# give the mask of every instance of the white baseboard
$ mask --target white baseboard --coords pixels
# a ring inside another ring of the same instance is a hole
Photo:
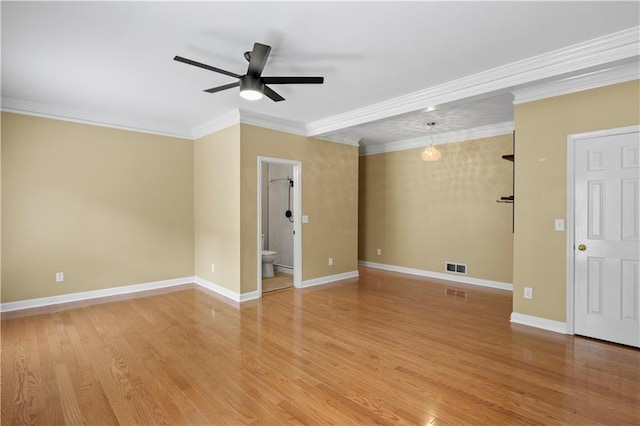
[[[277,271],[282,272],[286,274],[293,275],[294,273],[294,268],[287,266],[274,264],[274,269]]]
[[[193,283],[196,277],[185,277],[181,278],[124,286],[120,286],[104,289],[82,292],[54,296],[20,301],[0,303],[0,311],[5,312],[60,304],[106,297],[133,293],[158,289]]]
[[[511,283],[507,283],[482,279],[456,274],[456,275],[404,267],[394,265],[390,265],[360,260],[358,263],[359,265],[378,269],[415,275],[462,283],[513,291],[513,286]]]
[[[194,283],[202,287],[212,291],[235,302],[244,302],[260,298],[261,294],[257,291],[245,293],[238,293],[219,285],[199,277],[192,276],[181,278],[110,288],[84,292],[73,293],[42,298],[11,302],[0,303],[0,312],[6,312],[41,307],[106,297],[140,292],[165,288],[186,284],[190,284]],[[358,276],[358,271],[351,272],[323,277],[302,282],[302,288],[328,283]]]
[[[202,287],[210,290],[220,295],[237,302],[240,302],[240,294],[224,287],[204,279],[196,276],[194,279],[194,283]]]
[[[0,312],[6,312],[41,307],[107,297],[153,290],[194,283],[232,300],[236,302],[243,302],[260,298],[260,293],[256,291],[240,294],[198,277],[191,276],[181,278],[110,288],[84,292],[73,293],[42,298],[11,302],[0,303]]]
[[[260,293],[256,291],[245,293],[238,293],[228,289],[224,287],[199,277],[194,277],[195,284],[199,285],[216,293],[220,295],[230,299],[236,302],[242,302],[260,298]]]
[[[239,302],[244,302],[261,298],[261,293],[257,290],[252,292],[244,293],[239,294],[240,299]]]
[[[302,288],[305,288],[325,284],[330,283],[341,280],[357,277],[359,276],[359,272],[357,271],[352,271],[344,273],[327,276],[322,277],[308,280],[304,280],[302,283]]]
[[[564,334],[568,334],[566,322],[562,322],[518,313],[512,311],[510,321],[513,323],[534,327],[558,333]]]

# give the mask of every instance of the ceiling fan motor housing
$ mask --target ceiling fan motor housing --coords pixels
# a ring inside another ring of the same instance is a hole
[[[247,74],[248,75],[241,76],[239,80],[240,80],[240,91],[248,90],[252,90],[260,92],[264,91],[263,90],[263,84],[260,77]]]

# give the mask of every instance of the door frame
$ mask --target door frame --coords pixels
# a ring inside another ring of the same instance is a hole
[[[587,132],[571,134],[567,135],[567,206],[566,231],[566,322],[567,334],[574,335],[575,333],[575,229],[575,152],[576,144],[583,140],[628,133],[640,132],[640,125],[634,125]]]
[[[302,288],[302,229],[301,225],[302,213],[302,162],[297,160],[292,160],[269,157],[259,156],[257,158],[257,248],[256,252],[257,264],[257,283],[258,297],[262,298],[262,281],[261,277],[262,263],[262,246],[261,242],[262,226],[262,173],[264,164],[277,164],[293,166],[293,177],[294,183],[293,190],[293,215],[294,221],[293,226],[294,230],[293,241],[293,282],[295,288]]]

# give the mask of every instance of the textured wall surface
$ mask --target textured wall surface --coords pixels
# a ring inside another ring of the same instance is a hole
[[[512,163],[500,157],[504,154],[512,154],[512,134],[495,137],[440,145],[436,146],[443,154],[438,162],[425,162],[421,160],[419,148],[360,157],[359,198],[359,259],[367,261],[443,273],[446,261],[467,264],[467,276],[506,283],[512,283],[512,204],[495,203],[498,198],[512,194]],[[377,249],[381,249],[382,255],[377,255]]]

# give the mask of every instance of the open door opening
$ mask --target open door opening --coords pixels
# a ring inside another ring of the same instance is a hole
[[[258,157],[258,246],[257,255],[258,269],[258,290],[261,295],[270,292],[285,289],[291,287],[301,287],[301,229],[300,225],[301,217],[301,161],[289,160],[266,157]]]

